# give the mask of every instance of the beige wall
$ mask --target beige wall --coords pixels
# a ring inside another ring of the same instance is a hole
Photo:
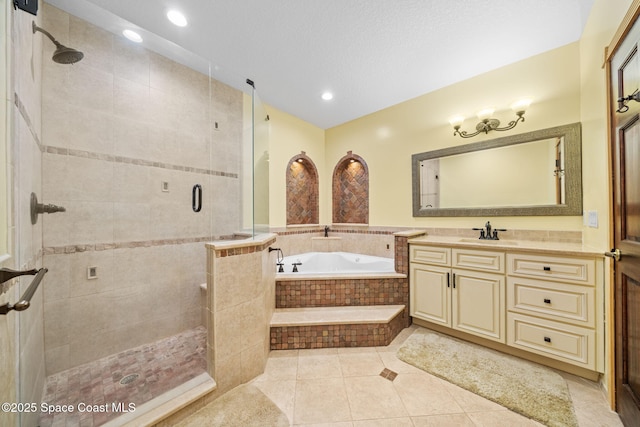
[[[333,165],[349,150],[363,157],[369,166],[370,178],[370,224],[376,226],[445,227],[478,227],[487,218],[416,218],[412,217],[411,166],[411,154],[465,144],[470,142],[453,135],[453,130],[448,122],[448,118],[458,113],[475,119],[475,112],[487,105],[497,106],[496,117],[505,123],[515,117],[508,105],[522,97],[532,97],[533,103],[526,115],[526,121],[514,129],[512,135],[579,121],[580,80],[579,67],[579,44],[574,43],[453,85],[333,128],[326,131],[326,164]],[[536,218],[532,217],[501,217],[494,220],[496,226],[502,228],[553,229],[577,230],[581,227],[581,217]],[[476,120],[469,118],[463,125],[463,129],[474,129]],[[474,137],[473,142],[494,138],[496,135]],[[325,170],[324,180],[331,179]]]
[[[270,160],[269,164],[270,198],[270,227],[286,227],[286,173],[288,162],[303,150],[314,163],[319,173],[320,224],[329,224],[331,220],[331,208],[327,201],[331,201],[331,181],[326,178],[326,174],[331,174],[333,169],[325,167],[325,131],[302,120],[274,108],[268,107],[268,111],[270,118]]]
[[[528,95],[534,101],[525,116],[526,120],[508,134],[516,134],[577,122],[582,122],[583,154],[583,210],[596,210],[599,216],[599,228],[585,227],[581,216],[561,217],[500,217],[494,219],[496,226],[515,229],[547,229],[583,231],[585,243],[605,249],[609,244],[608,211],[605,75],[602,67],[604,46],[608,44],[631,3],[627,0],[610,4],[605,0],[596,0],[581,41],[518,62],[399,104],[330,129],[322,130],[272,108],[271,171],[271,226],[278,227],[286,225],[284,171],[287,161],[301,150],[307,151],[317,164],[321,189],[320,200],[321,224],[331,220],[331,175],[336,162],[349,151],[362,156],[368,164],[370,173],[370,225],[375,226],[441,227],[476,227],[486,218],[413,218],[411,207],[411,154],[494,138],[496,134],[482,135],[468,141],[454,136],[448,119],[457,113],[468,117],[462,129],[473,130],[475,122],[475,112],[487,105],[494,105],[497,109],[494,115],[505,123],[515,116],[508,107],[512,102]]]
[[[585,243],[598,247],[603,250],[610,249],[611,237],[608,226],[610,219],[609,205],[610,201],[608,184],[609,166],[607,159],[608,154],[607,125],[606,79],[604,65],[604,49],[610,43],[624,16],[632,4],[632,0],[623,0],[612,2],[605,0],[596,0],[580,42],[581,99],[580,110],[583,129],[582,147],[583,151],[583,185],[584,209],[598,211],[600,225],[597,229],[585,227],[583,234]]]

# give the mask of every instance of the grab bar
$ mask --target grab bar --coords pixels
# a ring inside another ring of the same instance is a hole
[[[37,289],[44,276],[48,272],[48,268],[42,268],[37,271],[35,276],[28,288],[24,293],[18,302],[14,306],[8,303],[0,307],[0,315],[6,315],[10,310],[21,311],[26,310],[30,305],[30,301]],[[34,274],[32,272],[36,272],[36,270],[30,270],[30,272],[25,272],[21,272],[24,274]]]

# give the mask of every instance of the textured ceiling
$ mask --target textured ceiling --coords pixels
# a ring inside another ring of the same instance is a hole
[[[263,101],[322,128],[329,128],[451,84],[578,40],[594,0],[212,0],[48,0],[55,6],[117,33],[131,24],[139,30],[152,49],[180,56],[175,46],[163,47],[155,39],[166,39],[211,62],[213,75],[220,80],[247,92],[246,78],[252,78]],[[169,8],[180,9],[186,16],[190,24],[183,28],[172,26],[164,16]],[[319,97],[324,90],[331,90],[336,97],[328,103]]]

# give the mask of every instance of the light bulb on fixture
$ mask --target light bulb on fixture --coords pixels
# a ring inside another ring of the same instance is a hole
[[[504,131],[512,129],[520,122],[525,120],[524,117],[524,113],[531,103],[531,99],[522,99],[512,104],[511,107],[516,114],[518,118],[509,122],[507,126],[503,127],[499,127],[500,121],[491,117],[494,112],[494,108],[487,108],[480,110],[477,114],[477,116],[480,121],[476,126],[476,132],[470,134],[465,131],[459,131],[464,118],[460,116],[453,117],[449,121],[454,128],[454,136],[458,135],[463,138],[468,138],[476,136],[482,133],[488,134],[487,133],[494,130],[499,131]]]

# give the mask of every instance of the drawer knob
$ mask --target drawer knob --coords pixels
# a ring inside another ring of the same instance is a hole
[[[546,298],[544,299],[544,303],[549,304],[551,303],[551,300]]]
[[[543,266],[543,270],[546,271],[551,271],[551,267],[547,266]]]
[[[544,337],[544,341],[548,343],[551,343],[551,338],[549,337]]]

